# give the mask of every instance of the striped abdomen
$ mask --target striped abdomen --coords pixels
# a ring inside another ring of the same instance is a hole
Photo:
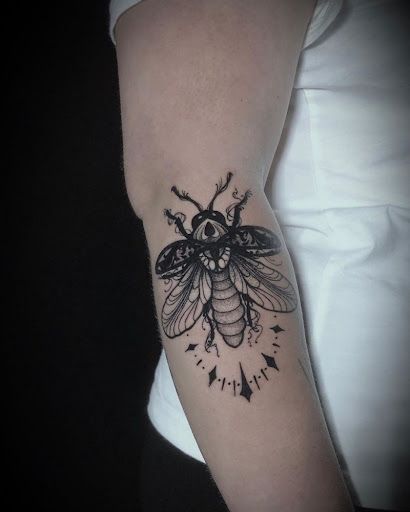
[[[212,283],[212,299],[213,317],[215,321],[217,330],[222,336],[227,344],[232,347],[238,347],[243,340],[245,327],[244,312],[244,308],[241,302],[239,294],[232,282],[229,275],[229,270],[226,268],[219,272],[210,272]]]

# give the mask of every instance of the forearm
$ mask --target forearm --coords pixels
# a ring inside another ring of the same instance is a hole
[[[164,207],[175,211],[195,212],[195,208],[181,202],[171,191],[170,186],[157,196],[157,200],[143,218],[150,253],[155,299],[164,347],[176,387],[196,439],[221,493],[232,511],[340,511],[349,510],[347,497],[315,392],[306,350],[299,297],[292,267],[279,227],[262,191],[254,186],[253,195],[241,214],[242,226],[261,226],[280,236],[282,249],[275,257],[275,268],[285,279],[289,279],[295,293],[288,301],[296,300],[297,308],[291,312],[279,312],[292,304],[276,303],[274,293],[269,297],[277,310],[269,311],[255,303],[251,305],[254,322],[247,322],[247,307],[243,307],[243,339],[239,346],[233,348],[231,339],[224,334],[223,318],[216,316],[212,306],[218,307],[212,296],[206,298],[210,304],[210,314],[204,315],[205,304],[197,303],[202,311],[197,321],[190,328],[188,316],[174,319],[181,331],[172,330],[163,314],[164,305],[177,282],[163,283],[155,265],[160,252],[171,243],[185,238],[169,225],[162,213]],[[197,182],[183,188],[197,193],[191,195],[205,203],[213,193],[215,179],[197,177]],[[235,186],[243,193],[248,183],[234,174],[232,187],[219,198],[216,208],[222,212],[233,202],[232,193]],[[228,266],[234,264],[235,257],[233,248]],[[185,223],[189,230],[192,216],[188,214]],[[214,286],[216,277],[209,271]],[[276,282],[283,288],[283,279]],[[215,337],[210,341],[212,327]]]

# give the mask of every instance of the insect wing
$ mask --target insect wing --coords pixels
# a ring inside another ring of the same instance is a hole
[[[210,300],[212,283],[209,273],[200,262],[196,262],[186,267],[182,273],[175,278],[177,283],[167,297],[162,310],[162,323],[165,333],[170,339],[179,336],[192,327],[203,312],[204,305]]]
[[[281,243],[279,237],[269,230],[263,227],[257,226],[242,226],[235,229],[226,235],[226,243],[236,249],[240,254],[251,257],[271,256],[279,253],[281,249]]]
[[[295,290],[290,281],[274,268],[268,258],[263,258],[263,260],[254,259],[238,254],[233,254],[229,265],[230,277],[236,288],[242,294],[247,295],[250,299],[261,307],[266,310],[280,312],[291,312],[296,308],[297,302]]]
[[[162,250],[157,259],[155,267],[156,274],[160,275],[161,278],[171,278],[182,272],[188,265],[194,261],[197,252],[200,247],[191,240],[178,240],[178,241],[171,243]]]

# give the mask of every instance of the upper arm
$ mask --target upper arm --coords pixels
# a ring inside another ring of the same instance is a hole
[[[234,168],[252,182],[262,186],[270,167],[283,126],[300,51],[314,4],[313,0],[201,0],[147,0],[135,6],[121,16],[115,29],[120,86],[126,180],[130,198],[137,212],[141,216],[151,194],[163,185],[163,177],[192,176],[196,179],[204,174],[217,177],[221,169]]]

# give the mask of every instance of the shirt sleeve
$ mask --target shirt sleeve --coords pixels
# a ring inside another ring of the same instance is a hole
[[[344,0],[318,0],[313,14],[307,29],[303,46],[303,49],[305,49],[316,41],[327,29],[334,20],[340,11]]]

